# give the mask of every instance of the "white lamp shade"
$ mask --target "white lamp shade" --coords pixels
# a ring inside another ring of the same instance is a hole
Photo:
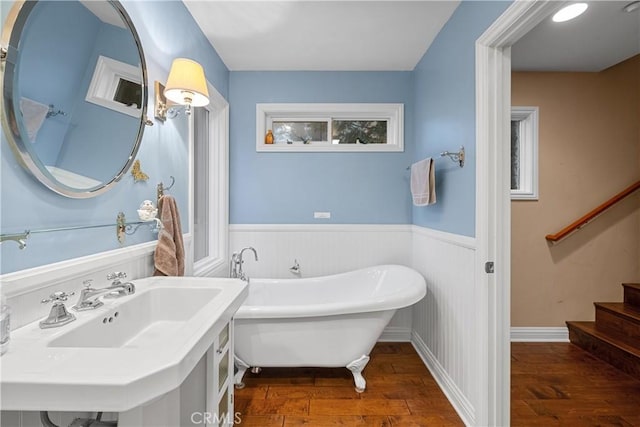
[[[181,105],[189,104],[195,107],[201,107],[209,104],[209,97],[206,80],[203,68],[200,64],[195,61],[184,58],[177,58],[173,61],[164,91],[164,94],[167,99]]]

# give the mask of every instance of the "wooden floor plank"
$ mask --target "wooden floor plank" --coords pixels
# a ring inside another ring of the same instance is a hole
[[[238,421],[240,421],[237,425],[244,427],[283,427],[285,417],[280,415],[240,415]]]
[[[286,417],[284,427],[295,427],[299,426],[320,427],[357,427],[361,426],[372,427],[391,427],[391,424],[387,416],[314,416],[294,417]]]
[[[235,406],[236,412],[245,415],[307,415],[309,412],[309,405],[310,401],[307,399],[258,399],[246,400],[235,398]]]
[[[456,412],[447,400],[436,398],[432,398],[428,399],[407,399],[406,402],[409,409],[412,415],[430,415],[435,414],[447,416],[455,416]]]
[[[360,415],[409,415],[411,414],[405,400],[399,399],[395,400],[389,399],[360,399],[356,400],[352,399],[319,399],[310,401],[309,411],[309,415],[339,416]]]
[[[430,415],[428,416],[390,416],[391,426],[394,427],[420,427],[433,426],[452,427],[465,426],[459,418],[455,417],[454,418],[437,415]]]
[[[281,398],[292,399],[359,399],[360,395],[351,385],[342,387],[321,386],[309,385],[289,386],[275,385],[270,387],[266,398],[273,399]]]

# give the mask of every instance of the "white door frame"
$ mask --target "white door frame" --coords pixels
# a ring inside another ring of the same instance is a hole
[[[209,212],[218,214],[211,218],[210,226],[220,238],[215,239],[210,242],[210,256],[198,263],[193,263],[191,274],[195,276],[217,276],[226,274],[228,255],[229,192],[228,166],[229,160],[229,103],[208,80],[207,82],[210,102],[205,108],[209,111],[209,141],[211,145],[209,149],[209,187],[208,200],[210,204]],[[189,234],[194,232],[194,187],[194,128],[193,115],[189,115]],[[191,244],[191,260],[195,256],[193,238]]]
[[[510,186],[511,46],[545,18],[564,3],[550,0],[516,0],[485,32],[476,42],[476,272],[476,295],[481,307],[480,320],[480,355],[478,365],[481,375],[480,381],[481,385],[478,418],[479,425],[505,426],[510,424],[510,252],[511,231]],[[494,273],[485,273],[485,263],[494,261]]]

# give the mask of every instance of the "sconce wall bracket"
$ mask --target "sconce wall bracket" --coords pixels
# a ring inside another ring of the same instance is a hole
[[[179,107],[179,104],[178,104],[166,99],[164,92],[165,86],[158,81],[154,81],[154,90],[155,94],[154,99],[154,117],[162,122],[166,121],[167,117],[172,118],[176,116],[175,107]]]

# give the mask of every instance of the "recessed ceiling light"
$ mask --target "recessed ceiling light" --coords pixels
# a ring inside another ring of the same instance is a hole
[[[624,11],[628,12],[632,12],[636,10],[640,9],[640,1],[635,1],[626,5],[623,9]]]
[[[588,7],[587,3],[573,3],[563,8],[553,15],[552,20],[555,22],[565,22],[575,18],[583,13]]]

